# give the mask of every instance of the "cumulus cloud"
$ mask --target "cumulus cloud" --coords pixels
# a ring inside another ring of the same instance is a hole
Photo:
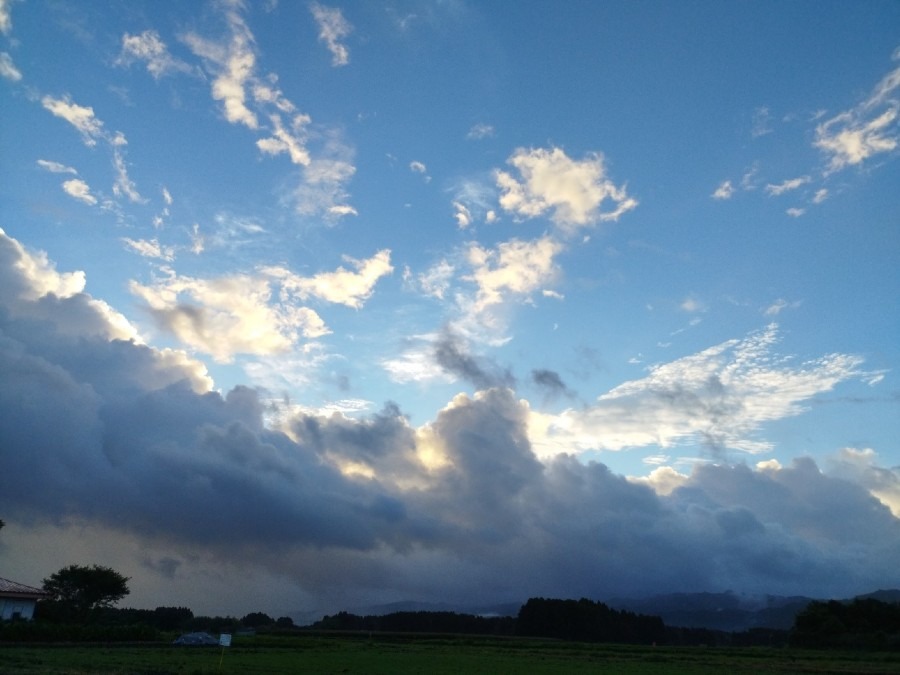
[[[712,194],[713,199],[724,200],[730,199],[734,195],[735,190],[730,180],[724,180]]]
[[[474,242],[468,246],[467,260],[473,272],[464,278],[477,284],[477,294],[474,304],[474,310],[481,312],[493,305],[499,304],[510,298],[527,298],[530,294],[555,281],[560,272],[553,259],[563,250],[562,244],[550,237],[546,236],[536,240],[528,241],[514,239],[498,244],[496,248],[488,249]]]
[[[22,74],[13,62],[12,58],[7,52],[0,52],[0,76],[13,82],[19,82],[22,78]]]
[[[394,272],[390,262],[390,250],[384,249],[368,259],[358,260],[344,255],[344,259],[355,271],[340,267],[332,272],[325,272],[309,277],[298,276],[281,267],[269,267],[262,270],[266,275],[279,280],[285,293],[294,294],[304,300],[313,297],[332,303],[341,304],[357,309],[361,308],[371,296],[378,281],[384,276]]]
[[[727,449],[750,453],[761,453],[771,449],[771,444],[757,434],[766,422],[801,414],[814,396],[830,391],[840,382],[861,376],[862,358],[846,354],[833,354],[793,366],[772,352],[778,341],[777,325],[771,325],[742,339],[735,339],[668,363],[651,367],[646,377],[621,384],[599,397],[593,404],[582,410],[570,410],[556,416],[544,416],[535,412],[535,424],[544,430],[543,453],[622,449],[649,446],[667,448],[686,443],[698,444],[717,454]]]
[[[314,338],[329,333],[323,321],[314,310],[286,301],[273,301],[273,288],[267,276],[237,275],[208,279],[179,276],[170,271],[169,276],[146,285],[133,281],[129,284],[130,291],[144,302],[158,326],[192,348],[210,354],[216,361],[230,363],[236,354],[268,355],[286,353],[301,337]]]
[[[101,559],[135,580],[131,598],[137,605],[183,604],[205,613],[234,613],[256,607],[285,615],[306,606],[330,614],[352,603],[452,599],[462,602],[522,601],[532,596],[605,598],[654,592],[727,590],[840,597],[894,584],[900,548],[900,522],[882,502],[896,487],[896,472],[883,470],[868,449],[844,451],[834,472],[823,473],[811,459],[753,469],[741,464],[696,464],[689,476],[659,465],[647,479],[628,479],[595,462],[582,463],[569,454],[537,459],[531,407],[505,386],[454,396],[433,419],[415,428],[395,404],[355,420],[338,411],[296,411],[284,417],[279,430],[265,426],[266,404],[257,391],[243,387],[214,392],[201,366],[182,353],[160,351],[123,337],[107,309],[84,292],[84,274],[57,272],[47,258],[0,234],[0,372],[0,443],[0,448],[21,448],[22,452],[0,452],[0,509],[4,515],[5,567],[10,575],[55,570],[76,558]],[[758,420],[790,412],[807,394],[847,375],[838,356],[792,368],[768,357],[768,331],[657,369],[644,381],[628,382],[597,402],[630,399],[652,425],[661,401],[682,395],[683,417],[704,410],[700,371],[718,373],[726,392],[746,394]],[[444,362],[469,377],[491,381],[489,365],[445,338]],[[691,391],[702,405],[683,403]]]
[[[894,151],[898,144],[898,115],[900,111],[900,101],[895,92],[900,86],[900,66],[883,77],[868,97],[854,107],[820,123],[816,128],[814,145],[828,157],[828,172],[835,172],[850,166],[858,165],[873,156]]]
[[[552,221],[561,228],[568,231],[603,221],[616,220],[624,213],[636,207],[638,202],[628,195],[624,186],[617,186],[608,178],[603,157],[595,152],[582,160],[572,160],[561,148],[541,149],[529,149],[519,148],[506,162],[518,172],[520,179],[505,171],[497,171],[495,175],[497,185],[501,192],[500,204],[503,209],[523,218],[533,218],[549,213]],[[611,203],[611,211],[600,208],[606,203]]]
[[[319,41],[324,43],[332,56],[332,65],[337,67],[349,64],[349,50],[341,41],[352,32],[352,25],[344,18],[340,9],[323,6],[313,1],[310,5],[310,9],[319,29]]]
[[[153,30],[146,30],[137,35],[124,34],[122,38],[122,48],[116,64],[127,66],[137,60],[145,62],[148,72],[157,80],[168,74],[175,73],[194,73],[193,68],[182,60],[178,59],[171,54],[157,31]]]
[[[828,463],[829,467],[828,474],[838,478],[851,479],[867,489],[878,499],[889,508],[896,517],[900,520],[900,467],[886,468],[878,465],[878,455],[872,448],[855,448],[849,447],[841,449]]]
[[[89,185],[81,179],[76,178],[65,181],[62,185],[64,191],[74,198],[86,204],[91,205],[97,204],[97,198],[91,192]]]

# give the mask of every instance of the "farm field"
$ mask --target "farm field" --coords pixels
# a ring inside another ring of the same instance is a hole
[[[229,673],[234,674],[346,673],[375,674],[427,673],[432,674],[458,673],[477,674],[529,673],[542,674],[583,672],[632,674],[781,673],[840,673],[883,674],[900,672],[900,653],[830,652],[766,649],[617,646],[521,639],[387,636],[377,635],[373,637],[317,636],[237,638],[232,647],[177,647],[166,644],[127,645],[0,646],[0,671],[5,675],[43,674],[54,675],[78,675],[90,673],[141,675]]]

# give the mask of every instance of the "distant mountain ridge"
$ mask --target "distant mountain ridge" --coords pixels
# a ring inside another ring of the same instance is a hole
[[[795,616],[811,602],[824,599],[804,596],[750,595],[729,592],[700,592],[663,594],[638,598],[613,598],[599,601],[614,609],[661,617],[667,627],[701,628],[731,632],[739,632],[757,628],[788,630],[793,626]],[[511,602],[482,605],[409,601],[399,601],[391,603],[347,608],[346,612],[360,616],[378,616],[400,612],[451,612],[481,616],[516,616],[524,602]],[[891,603],[900,602],[900,589],[884,589],[840,600],[844,602],[869,598]],[[319,615],[310,619],[308,613],[297,612],[294,618],[303,617],[298,623],[302,625],[323,618]]]

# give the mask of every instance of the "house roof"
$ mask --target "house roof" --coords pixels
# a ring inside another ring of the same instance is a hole
[[[16,582],[0,577],[0,596],[27,598],[42,598],[48,595],[46,592],[40,589]]]

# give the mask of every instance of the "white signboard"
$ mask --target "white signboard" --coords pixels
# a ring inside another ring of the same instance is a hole
[[[232,638],[231,634],[227,634],[223,633],[224,634],[220,634],[219,644],[223,647],[230,647]]]

